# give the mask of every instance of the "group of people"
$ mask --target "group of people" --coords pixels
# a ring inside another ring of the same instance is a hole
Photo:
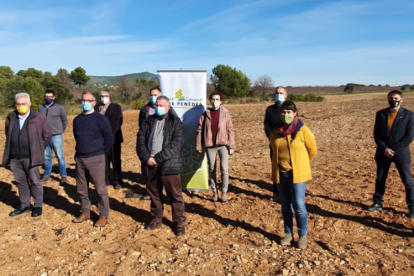
[[[11,112],[6,119],[6,142],[2,165],[9,165],[17,182],[21,204],[10,216],[31,212],[33,217],[42,216],[43,192],[42,184],[51,181],[52,161],[52,150],[56,154],[62,184],[68,184],[62,136],[68,124],[65,109],[56,102],[53,90],[46,90],[44,103],[37,112],[31,109],[30,94],[18,93],[15,97],[16,111]],[[295,213],[299,237],[297,244],[302,249],[307,246],[308,215],[305,203],[306,183],[312,179],[310,161],[318,153],[314,135],[299,117],[299,113],[295,103],[287,99],[288,94],[284,87],[277,87],[275,91],[275,103],[267,108],[264,123],[265,134],[269,140],[273,186],[273,196],[271,200],[281,203],[285,235],[280,241],[280,245],[290,245],[293,240],[293,217]],[[153,230],[161,226],[165,199],[163,192],[164,187],[171,203],[175,235],[180,236],[185,234],[186,215],[180,175],[183,169],[181,154],[184,138],[182,123],[169,103],[169,97],[163,96],[159,87],[150,90],[150,102],[140,111],[136,147],[136,151],[141,163],[141,183],[145,183],[148,196],[151,201],[150,210],[152,219],[144,229]],[[88,192],[88,183],[93,182],[99,197],[98,208],[100,217],[94,226],[102,227],[107,225],[110,207],[107,187],[110,183],[110,167],[112,163],[115,190],[123,186],[121,163],[121,145],[123,138],[121,129],[123,118],[121,107],[112,102],[110,90],[101,90],[99,106],[92,92],[84,91],[81,97],[82,113],[73,120],[73,134],[75,138],[76,185],[81,204],[81,215],[73,219],[73,223],[80,223],[90,219],[90,202]],[[406,198],[409,209],[408,217],[414,218],[414,184],[410,169],[411,157],[409,146],[414,137],[414,113],[402,107],[403,97],[401,91],[393,90],[388,95],[389,107],[377,113],[374,129],[374,138],[378,148],[375,157],[377,164],[377,175],[373,204],[367,211],[381,211],[388,171],[391,163],[395,163],[406,188]],[[222,106],[223,95],[216,91],[209,95],[211,107],[206,109],[199,119],[196,138],[196,149],[199,154],[206,152],[209,166],[209,184],[213,193],[212,201],[218,201],[216,173],[217,155],[220,159],[222,186],[221,201],[226,203],[229,180],[228,164],[230,155],[234,154],[236,148],[233,127],[229,111]],[[41,179],[39,168],[44,164],[44,173]],[[31,209],[30,196],[33,196],[34,207]]]

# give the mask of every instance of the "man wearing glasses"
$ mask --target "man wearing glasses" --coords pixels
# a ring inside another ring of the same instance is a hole
[[[109,207],[109,200],[107,188],[105,180],[105,155],[112,145],[114,141],[111,127],[107,118],[98,112],[95,112],[94,107],[96,104],[94,95],[88,91],[83,91],[81,98],[81,104],[83,112],[74,119],[73,124],[73,132],[76,142],[75,152],[76,172],[76,180],[77,190],[81,200],[81,215],[71,221],[74,223],[80,223],[90,219],[90,210],[91,204],[88,192],[88,181],[86,175],[87,171],[92,179],[99,198],[98,206],[100,219],[95,224],[96,227],[103,227],[108,223]]]
[[[113,135],[115,140],[113,144],[106,154],[106,171],[105,175],[106,185],[109,186],[110,184],[110,163],[112,163],[114,186],[115,189],[119,189],[122,188],[123,180],[122,174],[121,159],[121,145],[123,142],[123,137],[121,128],[123,121],[123,115],[121,107],[119,104],[112,103],[112,97],[111,93],[109,89],[105,89],[100,91],[100,99],[101,105],[95,106],[95,110],[105,116],[108,120],[111,126]]]
[[[54,151],[58,161],[59,172],[61,177],[61,184],[68,184],[66,166],[66,164],[63,152],[63,139],[62,135],[65,131],[68,124],[67,115],[65,109],[60,105],[55,102],[55,96],[53,90],[46,90],[44,98],[45,98],[45,104],[39,106],[39,112],[43,114],[47,117],[50,127],[52,131],[52,138],[49,144],[45,150],[45,163],[44,168],[45,168],[42,180],[43,184],[51,181],[52,163],[52,150]]]
[[[31,217],[38,217],[42,215],[43,193],[43,189],[42,182],[40,178],[39,166],[43,165],[45,161],[44,149],[49,144],[52,134],[47,118],[42,114],[36,111],[30,109],[31,103],[29,94],[25,93],[18,93],[15,97],[15,101],[16,111],[9,113],[5,123],[6,143],[2,163],[2,167],[9,164],[17,183],[21,205],[8,215],[15,216],[32,211]],[[33,197],[34,207],[31,211],[31,202],[30,204],[31,194]],[[31,184],[29,186],[29,179]]]

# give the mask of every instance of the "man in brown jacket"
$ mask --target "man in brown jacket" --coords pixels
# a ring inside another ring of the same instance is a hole
[[[6,143],[3,157],[2,166],[10,165],[12,171],[15,179],[18,184],[19,196],[21,203],[19,207],[8,215],[15,216],[31,211],[30,196],[33,195],[34,207],[32,211],[32,217],[37,217],[42,215],[43,194],[43,188],[40,176],[39,168],[45,161],[44,151],[51,139],[52,133],[45,115],[30,109],[31,106],[30,95],[26,93],[18,93],[15,97],[15,101],[16,111],[11,112],[7,117],[5,127],[6,139]],[[29,179],[31,183],[29,186]]]

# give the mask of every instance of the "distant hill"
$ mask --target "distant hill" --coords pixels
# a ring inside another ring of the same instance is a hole
[[[158,75],[147,72],[143,72],[141,73],[136,73],[119,76],[90,76],[90,79],[87,86],[92,87],[96,84],[97,85],[102,85],[106,84],[109,85],[113,84],[116,80],[116,79],[125,77],[131,80],[131,81],[135,81],[136,79],[137,78],[151,80],[156,80]]]

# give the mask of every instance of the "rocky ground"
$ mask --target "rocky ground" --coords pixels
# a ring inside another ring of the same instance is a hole
[[[111,209],[110,224],[103,228],[93,228],[93,222],[74,224],[70,221],[79,214],[80,206],[74,179],[74,141],[70,124],[64,136],[64,149],[68,167],[70,185],[59,186],[59,173],[53,172],[53,182],[44,185],[44,215],[39,218],[31,218],[30,213],[11,218],[7,214],[20,205],[17,190],[11,171],[7,168],[0,168],[0,275],[240,275],[412,275],[414,270],[414,238],[412,232],[414,221],[406,217],[405,191],[395,166],[391,166],[383,211],[371,213],[364,210],[370,205],[373,192],[376,166],[373,159],[375,146],[372,135],[375,112],[387,106],[386,93],[357,95],[329,96],[322,103],[298,103],[300,116],[315,134],[319,152],[312,162],[313,180],[308,182],[306,202],[309,214],[309,246],[302,251],[293,246],[281,247],[276,243],[284,233],[280,205],[268,200],[272,193],[268,144],[263,129],[264,104],[225,106],[230,110],[235,128],[237,149],[230,161],[229,202],[211,202],[212,193],[185,193],[188,224],[186,236],[176,238],[171,228],[171,206],[165,205],[164,226],[154,231],[144,231],[144,225],[150,221],[149,201],[125,197],[128,191],[142,193],[145,187],[135,181],[140,175],[140,163],[135,152],[138,111],[125,112],[123,129],[125,140],[122,151],[125,188],[120,190],[109,189]],[[96,193],[92,187],[91,191],[93,220],[98,218]],[[414,111],[414,94],[406,94],[404,105]],[[5,140],[4,121],[0,121],[0,151],[2,152]]]

